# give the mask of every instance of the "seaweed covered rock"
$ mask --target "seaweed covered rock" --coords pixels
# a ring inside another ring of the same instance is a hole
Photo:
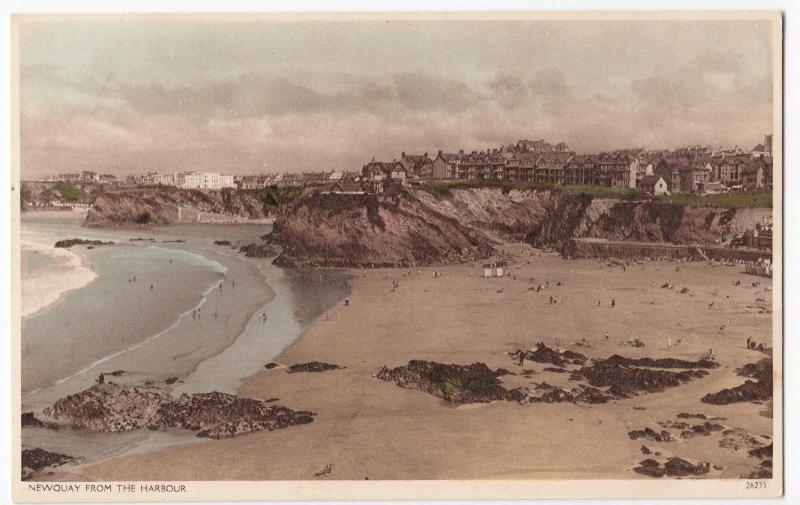
[[[509,372],[502,370],[491,370],[485,363],[474,363],[466,366],[451,364],[443,364],[420,360],[412,360],[406,365],[391,369],[384,367],[378,372],[377,377],[382,380],[394,383],[400,387],[419,390],[453,403],[464,403],[487,402],[498,400],[514,400],[512,393],[501,385],[499,377]]]

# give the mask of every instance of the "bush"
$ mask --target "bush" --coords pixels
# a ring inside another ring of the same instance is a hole
[[[89,194],[85,191],[66,183],[59,182],[54,186],[54,190],[60,194],[63,200],[73,202],[85,199]]]
[[[712,195],[692,194],[683,194],[663,195],[656,197],[659,201],[679,204],[688,206],[701,207],[745,208],[772,208],[772,192],[743,192],[741,193],[733,193]]]
[[[269,206],[277,207],[290,205],[303,196],[306,188],[295,186],[287,186],[274,184],[266,188],[260,189],[249,190],[250,194],[264,203]]]

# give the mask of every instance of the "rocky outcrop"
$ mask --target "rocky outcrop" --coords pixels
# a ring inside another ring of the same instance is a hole
[[[501,385],[499,377],[508,373],[504,370],[491,370],[483,363],[474,363],[466,366],[451,364],[444,364],[420,360],[412,360],[406,365],[391,369],[384,367],[378,372],[377,377],[382,380],[395,383],[399,387],[419,390],[452,403],[465,403],[488,402],[499,400],[512,399],[512,393]]]
[[[166,187],[162,188],[129,190],[101,193],[97,195],[85,221],[85,225],[99,227],[131,224],[148,225],[165,225],[182,222],[191,222],[202,221],[206,215],[227,217],[233,219],[263,219],[269,217],[274,209],[248,191],[233,189],[225,189],[218,191],[210,191]]]
[[[701,401],[712,404],[723,405],[740,402],[771,400],[773,396],[772,358],[765,358],[754,364],[748,364],[737,371],[738,376],[747,377],[756,380],[747,380],[741,385],[731,388],[727,388],[715,393],[710,393],[704,396]]]
[[[39,472],[47,468],[62,465],[74,461],[73,457],[57,453],[50,452],[39,448],[22,450],[21,455],[22,480],[30,480],[35,472]]]
[[[314,361],[312,362],[297,364],[290,366],[287,371],[289,373],[294,373],[315,372],[317,373],[332,370],[342,369],[343,367],[333,364]]]
[[[296,411],[260,400],[216,392],[185,395],[176,398],[165,392],[153,387],[139,387],[107,383],[96,385],[79,393],[60,399],[36,417],[37,421],[50,428],[65,426],[78,430],[105,432],[124,432],[145,428],[153,430],[172,428],[180,428],[195,431],[198,437],[219,438],[265,430],[269,431],[312,422],[315,414],[307,411]]]
[[[78,245],[96,246],[105,245],[112,245],[115,243],[111,241],[103,242],[105,241],[73,238],[74,239],[69,239],[61,240],[57,241],[54,245],[55,248],[65,248],[67,249],[73,246]]]
[[[316,194],[300,200],[291,210],[276,219],[270,239],[284,248],[275,263],[282,266],[369,267],[398,267],[448,264],[484,258],[495,252],[484,235],[433,209],[405,190],[398,189],[389,194]]]
[[[254,243],[240,247],[239,251],[247,257],[273,257],[280,254],[280,247],[275,244],[269,243],[258,244]]]
[[[668,388],[679,386],[693,379],[705,376],[708,372],[699,368],[715,368],[718,364],[704,360],[693,362],[671,358],[659,359],[646,358],[632,359],[615,355],[606,360],[595,358],[590,366],[584,366],[588,358],[581,354],[570,351],[557,351],[540,342],[534,351],[517,351],[508,354],[519,360],[520,367],[527,360],[558,365],[557,373],[570,373],[570,380],[578,382],[574,388],[566,389],[541,382],[532,387],[519,387],[512,389],[504,387],[501,377],[512,373],[504,369],[492,370],[483,363],[475,363],[468,365],[445,364],[420,360],[411,360],[407,365],[394,368],[383,367],[376,375],[379,379],[394,383],[399,387],[419,390],[453,403],[469,403],[508,400],[522,403],[557,403],[564,402],[598,404],[639,395],[663,391]],[[660,367],[681,369],[677,371],[658,369]],[[523,371],[522,377],[531,377]],[[698,433],[704,428],[713,429],[702,425]],[[566,366],[575,367],[569,371]]]

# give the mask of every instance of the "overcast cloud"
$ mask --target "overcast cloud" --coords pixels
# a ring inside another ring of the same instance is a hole
[[[750,21],[604,21],[409,22],[125,21],[29,22],[21,27],[20,49],[22,177],[85,169],[118,174],[149,171],[206,170],[228,173],[256,173],[264,171],[357,170],[369,159],[399,157],[399,153],[485,149],[525,138],[567,142],[578,153],[626,147],[669,148],[690,143],[754,146],[772,129],[770,24]]]

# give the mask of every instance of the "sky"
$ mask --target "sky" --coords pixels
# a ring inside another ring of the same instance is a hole
[[[581,153],[631,147],[670,148],[690,144],[753,147],[772,131],[772,56],[769,21],[747,20],[593,20],[518,20],[492,21],[416,20],[239,20],[203,18],[174,20],[108,18],[103,20],[45,19],[21,22],[19,32],[20,141],[23,178],[84,170],[115,174],[192,170],[244,174],[358,169],[372,158],[390,160],[403,153],[429,153],[480,150],[505,145],[523,138],[562,142]]]

